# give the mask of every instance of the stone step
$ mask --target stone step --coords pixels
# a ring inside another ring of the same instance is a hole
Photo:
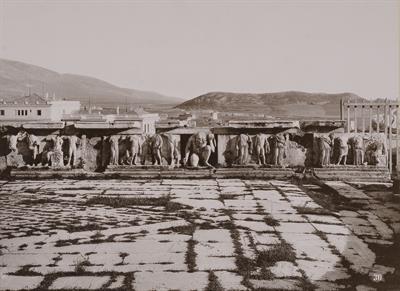
[[[351,201],[352,200],[370,200],[371,198],[362,191],[344,182],[340,181],[324,181],[323,183],[324,187],[328,188],[343,199]]]
[[[58,171],[50,170],[37,170],[31,169],[27,170],[11,169],[10,173],[8,178],[23,179],[76,179],[99,178],[103,175],[101,173],[91,172],[85,171],[81,169],[65,170],[56,170]]]
[[[391,181],[391,177],[388,169],[381,167],[378,168],[374,167],[369,167],[365,167],[355,168],[334,167],[324,168],[314,168],[313,172],[316,177],[321,180],[336,180],[351,181],[349,182],[356,181],[387,182]]]
[[[45,170],[25,169],[12,169],[8,178],[29,179],[58,179],[62,178],[69,179],[84,179],[88,178],[99,179],[113,179],[117,178],[128,179],[138,179],[183,178],[187,179],[192,178],[246,178],[251,179],[255,178],[270,179],[287,179],[293,177],[295,173],[294,169],[280,168],[261,168],[257,169],[249,168],[219,168],[215,169],[203,168],[194,169],[159,167],[158,168],[152,167],[147,168],[137,167],[132,168],[124,167],[112,167],[101,173],[91,172],[80,169],[58,170],[57,171],[50,169]]]
[[[338,171],[359,171],[357,172],[364,171],[368,171],[366,172],[375,171],[380,171],[384,172],[388,170],[388,168],[387,167],[377,166],[358,166],[348,165],[346,166],[332,166],[326,167],[314,168],[315,170],[317,169],[320,171],[333,171],[331,170]]]

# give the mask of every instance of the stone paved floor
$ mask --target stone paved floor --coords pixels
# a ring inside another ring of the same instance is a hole
[[[357,190],[348,184],[332,183],[331,187],[345,188],[347,197],[353,190],[363,202],[355,207],[348,203],[332,202],[319,186],[312,184],[297,185],[288,181],[227,179],[201,180],[93,180],[87,181],[65,180],[0,182],[0,290],[34,289],[39,290],[171,290],[346,290],[350,289],[369,290],[396,285],[399,280],[398,260],[394,259],[393,252],[400,249],[395,239],[400,227],[400,203],[390,202],[381,192]]]

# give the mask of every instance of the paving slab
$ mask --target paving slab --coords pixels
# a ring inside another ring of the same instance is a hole
[[[114,278],[112,282],[108,287],[107,289],[113,289],[122,288],[123,286],[124,281],[125,277],[123,276],[118,276]]]
[[[49,288],[51,290],[65,289],[88,290],[93,290],[101,288],[105,284],[110,280],[110,276],[69,276],[67,277],[62,277],[56,278],[52,284]]]
[[[27,290],[34,289],[38,287],[42,281],[44,277],[38,276],[19,276],[5,275],[1,275],[0,280],[0,290]]]
[[[360,239],[353,235],[351,235],[344,237],[340,235],[328,234],[327,238],[330,244],[334,246],[346,259],[351,265],[351,269],[358,273],[363,274],[368,274],[372,267],[375,261],[376,257],[375,253]]]
[[[304,271],[308,278],[313,281],[317,280],[332,281],[336,281],[346,279],[351,277],[347,270],[343,267],[337,264],[332,264],[332,262],[320,261],[300,260],[296,260],[297,263],[300,269]]]
[[[216,241],[217,242],[231,242],[231,236],[229,230],[223,229],[198,229],[200,230],[196,230],[193,236],[193,239],[200,242]]]
[[[296,256],[296,263],[280,261],[269,268],[275,276],[275,280],[253,280],[254,287],[293,290],[300,289],[301,270],[316,284],[319,290],[347,289],[346,282],[354,272],[369,276],[371,272],[388,274],[394,271],[380,260],[375,264],[376,254],[368,247],[369,243],[390,247],[393,243],[393,235],[400,227],[400,207],[394,202],[384,203],[377,198],[368,200],[369,204],[352,211],[343,210],[332,215],[300,214],[297,206],[320,208],[310,196],[289,181],[268,180],[216,179],[195,180],[191,179],[145,180],[136,181],[114,179],[105,181],[77,181],[71,180],[53,181],[12,181],[4,185],[0,191],[0,235],[3,255],[0,256],[0,275],[6,278],[28,263],[36,265],[29,270],[43,274],[74,272],[77,262],[87,258],[91,265],[84,268],[98,280],[104,278],[104,284],[84,286],[90,279],[80,280],[86,276],[61,275],[54,283],[83,290],[98,289],[105,285],[112,289],[124,288],[123,284],[128,273],[134,272],[134,290],[203,289],[208,285],[208,271],[213,270],[222,286],[227,290],[246,290],[242,283],[243,278],[237,274],[235,241],[239,242],[244,256],[255,260],[258,251],[267,250],[284,240],[290,244]],[[175,201],[195,208],[168,212],[163,205],[130,205],[126,207],[114,207],[101,204],[88,206],[81,203],[99,193],[109,193],[113,197],[169,197]],[[194,272],[190,272],[186,258],[191,238],[195,241]],[[266,214],[281,224],[273,228],[265,222]],[[232,222],[234,231],[224,228],[226,224],[221,222]],[[115,278],[103,272],[119,272]],[[345,268],[342,264],[343,258],[350,263]],[[96,234],[103,234],[102,239],[95,238]],[[105,229],[97,232],[96,225]],[[23,200],[35,202],[21,204]]]
[[[283,279],[263,280],[255,280],[253,279],[249,281],[253,286],[254,289],[260,289],[269,290],[267,289],[276,290],[302,290],[302,289],[299,284],[299,281],[290,279]]]
[[[184,291],[189,290],[204,290],[208,284],[208,272],[195,272],[191,273],[183,272],[136,272],[135,275],[135,279],[133,285],[134,290],[139,291],[162,290],[180,290]]]
[[[317,230],[322,232],[324,233],[335,234],[346,235],[350,234],[350,230],[346,227],[342,225],[325,224],[317,223],[312,223],[312,226],[316,228]]]
[[[276,278],[295,277],[300,277],[302,276],[300,272],[299,273],[299,268],[295,266],[292,262],[280,261],[276,263],[271,267],[269,269],[273,274]]]
[[[275,227],[279,232],[284,233],[314,233],[315,231],[315,229],[311,224],[307,223],[290,223],[284,222],[279,225],[280,226]]]
[[[219,282],[224,290],[231,291],[235,290],[240,291],[248,290],[247,287],[243,286],[242,283],[243,277],[233,272],[223,271],[216,271],[214,272]]]
[[[264,222],[255,221],[239,220],[234,220],[235,225],[238,227],[239,227],[251,230],[257,232],[273,232],[275,231],[274,227],[270,226]]]

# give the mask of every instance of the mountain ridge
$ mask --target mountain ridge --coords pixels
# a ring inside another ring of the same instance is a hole
[[[166,96],[156,92],[119,87],[111,83],[94,77],[83,75],[67,73],[61,73],[39,66],[28,64],[23,62],[5,59],[0,59],[0,96],[11,98],[20,97],[28,94],[29,86],[31,93],[37,93],[41,95],[46,92],[53,94],[53,91],[57,98],[64,98],[74,100],[78,100],[86,104],[91,99],[92,104],[104,105],[141,104],[177,104],[183,100],[175,97]]]
[[[340,110],[340,99],[366,100],[353,93],[311,93],[291,90],[293,91],[288,91],[269,93],[254,93],[216,92],[210,92],[186,101],[176,106],[176,108],[187,110],[213,110],[223,112],[233,112],[252,113],[250,112],[268,114],[272,116],[295,116],[306,117],[311,113],[317,117],[338,117]]]

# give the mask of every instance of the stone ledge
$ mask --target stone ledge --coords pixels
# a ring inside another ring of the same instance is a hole
[[[215,169],[201,168],[194,169],[176,168],[172,168],[156,166],[142,167],[133,168],[123,167],[114,167],[110,169],[106,169],[104,173],[91,172],[80,169],[59,169],[55,171],[51,169],[42,169],[38,170],[32,169],[12,169],[8,177],[10,179],[68,179],[113,179],[117,178],[124,179],[146,179],[175,178],[177,179],[182,178],[188,179],[189,178],[201,179],[206,178],[243,178],[286,179],[295,176],[295,170],[288,168],[261,168],[257,169],[249,168],[219,168]]]
[[[334,180],[338,180],[350,182],[362,181],[377,182],[391,182],[391,177],[388,168],[384,167],[362,166],[364,167],[350,167],[352,168],[344,167],[338,167],[314,168],[313,170],[314,176],[321,180],[325,180],[329,181]]]

